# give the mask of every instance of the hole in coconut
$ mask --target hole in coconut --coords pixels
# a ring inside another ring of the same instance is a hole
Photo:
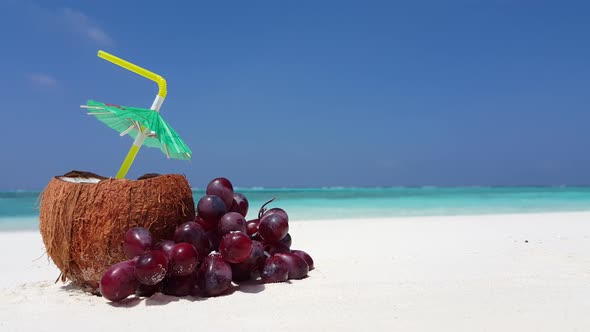
[[[72,183],[89,183],[94,184],[98,183],[103,180],[108,178],[93,173],[84,171],[73,170],[59,177],[60,180]]]
[[[137,178],[137,180],[143,180],[152,178],[160,176],[162,174],[156,173],[147,173]]]
[[[102,179],[94,178],[82,178],[78,177],[74,178],[70,177],[60,177],[59,179],[67,182],[76,183],[91,183],[95,184],[100,182],[101,180]]]

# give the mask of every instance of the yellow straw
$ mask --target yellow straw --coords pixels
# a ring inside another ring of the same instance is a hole
[[[140,146],[132,145],[124,161],[116,175],[116,179],[121,179],[125,177],[135,158],[140,149]]]
[[[153,81],[157,83],[159,88],[157,96],[151,108],[158,112],[163,101],[167,94],[167,87],[166,80],[161,76],[109,53],[100,50],[98,53],[98,57],[117,65]],[[136,138],[120,168],[116,175],[117,180],[125,177],[135,158],[145,138],[143,131],[145,129],[142,125],[141,131]]]
[[[163,98],[165,98],[167,93],[167,87],[166,80],[161,76],[127,61],[118,57],[108,53],[101,50],[97,52],[99,57],[124,68],[135,73],[151,80],[157,83],[159,88],[158,95]]]

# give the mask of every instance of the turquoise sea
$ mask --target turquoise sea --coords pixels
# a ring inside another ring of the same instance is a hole
[[[284,208],[288,213],[291,220],[306,220],[348,218],[371,218],[409,216],[531,213],[569,211],[590,211],[590,187],[401,187],[392,188],[279,188],[237,188],[236,191],[244,193],[250,201],[249,218],[254,218],[258,209],[262,203],[273,197],[278,197],[270,206]],[[38,227],[38,214],[37,203],[40,192],[0,192],[0,231],[34,229]],[[195,201],[205,193],[201,190],[194,190]]]

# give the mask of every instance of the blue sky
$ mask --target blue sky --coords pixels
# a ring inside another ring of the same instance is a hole
[[[159,8],[156,1],[4,1],[0,2],[1,80],[3,151],[0,164],[0,189],[42,189],[51,177],[76,168],[113,176],[132,142],[85,114],[78,106],[89,99],[134,106],[149,107],[157,90],[155,84],[95,57],[100,48],[164,75],[170,88],[161,113],[194,151],[192,163],[168,159],[157,149],[142,148],[129,176],[134,177],[148,172],[185,173],[194,187],[202,187],[213,177],[226,176],[239,186],[329,186],[590,184],[590,140],[588,136],[590,91],[590,4],[564,1],[413,1],[267,1],[179,2],[174,6]]]

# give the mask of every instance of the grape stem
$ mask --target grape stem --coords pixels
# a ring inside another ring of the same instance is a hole
[[[274,197],[262,205],[259,211],[258,216],[259,221],[262,217],[262,215],[268,210],[265,207],[276,199],[276,197]]]

